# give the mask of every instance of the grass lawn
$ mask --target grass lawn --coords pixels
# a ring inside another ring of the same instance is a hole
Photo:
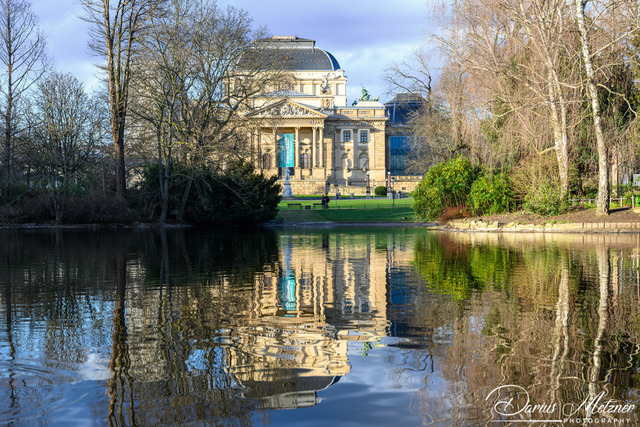
[[[328,221],[337,222],[412,222],[416,221],[412,207],[413,199],[405,199],[395,200],[395,208],[392,200],[384,199],[342,199],[337,202],[332,198],[329,209],[323,209],[319,206],[313,206],[314,203],[319,203],[319,201],[293,201],[289,200],[281,202],[279,206],[280,210],[276,220],[293,223],[300,222],[324,222]],[[298,205],[288,206],[292,203],[299,203],[303,206],[301,210]],[[305,210],[304,206],[312,206]]]
[[[407,207],[411,208],[413,205],[413,199],[408,199],[410,198],[392,200],[384,198],[374,199],[355,199],[347,198],[336,201],[333,197],[329,204],[329,210],[338,209],[361,209],[384,208],[391,208],[395,205],[396,208],[403,207]],[[320,201],[319,199],[317,200],[284,200],[280,202],[278,206],[280,210],[300,210],[300,206],[298,204],[302,205],[302,210],[306,206],[311,206],[311,209],[317,210],[321,210]],[[315,204],[319,206],[314,206]]]

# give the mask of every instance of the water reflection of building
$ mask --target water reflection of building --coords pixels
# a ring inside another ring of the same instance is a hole
[[[234,319],[226,363],[228,371],[238,383],[243,386],[247,397],[262,396],[261,403],[263,407],[300,407],[317,404],[316,392],[333,384],[350,371],[347,349],[350,341],[372,341],[387,334],[387,272],[389,264],[388,242],[376,242],[376,236],[332,234],[323,235],[281,235],[281,260],[279,268],[263,275],[254,282],[252,305],[243,318]],[[309,242],[309,238],[322,240],[317,242]]]

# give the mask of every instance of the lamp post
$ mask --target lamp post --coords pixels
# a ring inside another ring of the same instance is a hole
[[[391,184],[392,198],[392,207],[395,207],[395,189],[394,191],[395,183],[395,177],[392,177],[391,180],[392,186]]]
[[[371,198],[370,178],[370,171],[367,171],[366,174],[366,198],[369,199]]]

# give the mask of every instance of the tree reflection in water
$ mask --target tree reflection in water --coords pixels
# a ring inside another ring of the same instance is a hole
[[[495,419],[487,396],[496,386],[513,384],[526,388],[533,402],[581,402],[605,391],[609,399],[638,404],[639,336],[637,239],[623,236],[492,235],[430,232],[418,229],[310,230],[164,230],[149,231],[51,232],[3,231],[0,249],[0,313],[4,325],[0,333],[0,399],[0,422],[91,422],[115,425],[213,423],[239,425],[261,423],[287,424],[303,414],[320,423],[361,423],[370,421],[359,414],[375,414],[375,422],[406,424],[441,422],[484,424]],[[305,408],[304,412],[277,410],[285,408]],[[553,413],[535,417],[553,420]]]
[[[491,390],[502,385],[517,385],[526,389],[532,402],[553,402],[578,404],[593,401],[604,391],[606,399],[639,405],[639,398],[633,390],[638,388],[638,335],[637,264],[629,254],[634,250],[634,241],[623,236],[585,235],[494,235],[437,233],[418,237],[414,258],[417,270],[426,278],[428,288],[451,297],[457,307],[462,307],[453,320],[454,338],[446,354],[435,353],[444,375],[449,379],[449,398],[456,403],[455,418],[489,422],[496,417],[491,406],[495,401],[484,401]],[[560,413],[538,414],[535,419],[557,419]],[[531,414],[523,412],[514,418],[504,417],[505,421],[531,418]],[[637,411],[617,417],[637,422]],[[588,408],[583,407],[574,415],[578,418],[590,416]],[[522,399],[522,393],[512,392],[511,397]],[[486,271],[499,268],[500,272]]]

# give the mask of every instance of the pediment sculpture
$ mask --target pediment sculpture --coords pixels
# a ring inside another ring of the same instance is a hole
[[[301,107],[287,103],[282,103],[284,104],[277,105],[267,109],[257,114],[257,115],[261,117],[270,116],[314,116],[311,112]]]

